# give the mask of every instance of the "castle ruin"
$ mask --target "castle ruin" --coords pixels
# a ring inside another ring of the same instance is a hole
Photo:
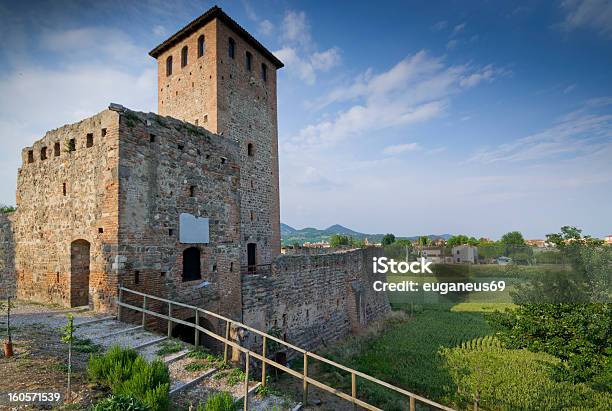
[[[116,103],[90,118],[47,132],[44,137],[22,151],[22,164],[17,175],[16,212],[0,217],[0,299],[12,294],[21,299],[70,307],[87,306],[101,312],[115,313],[118,285],[214,311],[264,331],[277,327],[286,340],[310,349],[327,340],[334,340],[383,316],[390,309],[386,294],[372,291],[371,258],[381,252],[375,248],[308,255],[280,255],[280,225],[276,74],[284,64],[218,7],[213,7],[149,52],[158,64],[158,114],[134,112]],[[207,328],[220,332],[216,319],[201,319]],[[193,313],[172,313],[191,321]]]

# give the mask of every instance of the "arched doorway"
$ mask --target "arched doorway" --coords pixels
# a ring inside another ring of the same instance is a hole
[[[90,266],[90,243],[82,239],[71,242],[71,262],[70,285],[70,307],[84,306],[89,304],[89,288]]]
[[[181,324],[174,325],[172,332],[172,337],[180,339],[180,340],[189,344],[195,344],[195,329],[191,327]],[[212,352],[215,352],[219,350],[219,346],[217,340],[204,333],[200,332],[199,340],[199,344]],[[199,324],[200,326],[210,331],[214,331],[212,324],[204,318],[199,318]],[[195,323],[195,317],[191,317],[183,320],[191,323]]]

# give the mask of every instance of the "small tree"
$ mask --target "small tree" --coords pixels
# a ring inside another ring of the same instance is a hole
[[[391,245],[391,244],[395,242],[396,238],[394,234],[390,233],[386,234],[385,234],[382,239],[382,245],[385,246]]]
[[[66,397],[69,401],[71,397],[71,359],[72,346],[74,339],[74,333],[75,329],[74,324],[74,318],[72,314],[67,315],[68,320],[66,325],[64,328],[64,332],[61,341],[68,344],[68,372],[67,393]]]

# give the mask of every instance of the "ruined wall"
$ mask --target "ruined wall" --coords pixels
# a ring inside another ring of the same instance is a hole
[[[0,300],[15,296],[16,288],[16,284],[14,260],[15,247],[14,240],[12,222],[15,215],[14,213],[8,214],[0,213]]]
[[[240,260],[240,225],[239,214],[240,200],[239,185],[240,171],[237,143],[213,134],[202,128],[168,117],[127,111],[121,115],[120,160],[119,244],[116,251],[117,264],[108,268],[117,274],[125,287],[204,308],[237,319],[241,318],[241,292],[239,268]],[[210,242],[206,244],[183,244],[179,241],[180,235],[179,216],[182,212],[209,219]],[[183,281],[183,250],[196,246],[200,251],[201,279]],[[182,313],[178,308],[172,312],[186,319],[195,316],[193,312]],[[210,286],[195,289],[204,281],[208,281]],[[157,305],[158,311],[167,309],[165,305]]]
[[[375,293],[372,288],[372,283],[381,276],[372,274],[371,265],[372,257],[382,255],[380,248],[370,248],[322,255],[282,256],[275,261],[271,275],[249,274],[243,275],[243,323],[263,331],[278,328],[286,341],[307,349],[314,349],[364,327],[372,321],[382,318],[390,309],[386,293]],[[260,344],[257,340],[250,344]]]
[[[105,270],[110,258],[109,247],[117,243],[118,151],[118,115],[114,111],[106,110],[88,119],[47,132],[44,137],[22,151],[23,164],[18,173],[16,202],[18,210],[15,216],[14,230],[15,246],[15,265],[17,276],[17,297],[28,300],[71,306],[89,304],[96,309],[105,311],[111,303],[117,282],[106,275]],[[89,243],[89,256],[81,255],[74,261],[75,251],[72,243],[79,240]],[[85,266],[78,270],[72,270],[75,263],[88,265],[89,277]]]

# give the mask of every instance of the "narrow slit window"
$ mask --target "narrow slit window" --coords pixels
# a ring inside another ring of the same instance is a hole
[[[64,196],[68,195],[67,194],[67,187],[66,183],[63,183],[62,189],[63,195]]]
[[[135,271],[134,274],[134,284],[139,284],[140,282],[140,273],[139,271]]]
[[[249,143],[247,146],[247,153],[250,157],[254,156],[254,147],[253,143]]]
[[[29,150],[28,153],[28,163],[33,163],[34,161],[34,152],[31,150]]]
[[[189,196],[191,197],[195,197],[195,191],[196,187],[194,186],[190,186],[189,189]]]
[[[235,41],[234,39],[230,37],[228,43],[228,54],[231,59],[234,59],[235,57],[235,52],[236,46]]]
[[[42,160],[46,160],[47,158],[47,147],[42,147],[40,153],[40,159]]]
[[[186,46],[184,46],[181,51],[181,67],[185,67],[188,63],[188,47]]]
[[[264,82],[268,81],[267,80],[268,75],[267,72],[267,66],[264,64],[262,64],[261,67],[261,77]]]
[[[60,147],[60,143],[58,142],[57,141],[54,145],[54,156],[56,157],[60,156],[61,149]]]
[[[202,57],[204,55],[205,49],[205,39],[204,35],[200,35],[198,39],[198,57]]]
[[[86,147],[90,148],[91,147],[93,146],[94,142],[94,138],[93,133],[88,133],[86,139]]]
[[[245,60],[246,68],[249,71],[253,70],[252,69],[252,57],[253,57],[251,53],[247,51],[246,54],[246,62]]]
[[[166,76],[168,76],[172,75],[172,56],[168,56],[168,57],[166,60]]]

